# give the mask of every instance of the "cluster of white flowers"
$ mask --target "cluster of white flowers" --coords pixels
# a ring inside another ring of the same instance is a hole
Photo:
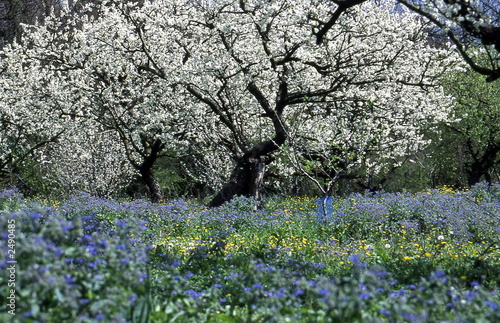
[[[114,0],[101,7],[98,20],[72,16],[64,20],[54,17],[41,26],[29,29],[20,44],[9,47],[4,52],[9,77],[0,76],[3,96],[0,111],[9,118],[27,123],[23,131],[37,132],[46,137],[65,129],[73,130],[59,143],[62,158],[51,155],[51,165],[65,175],[55,176],[67,182],[79,171],[90,172],[102,167],[97,177],[101,178],[127,160],[134,166],[140,165],[150,153],[152,142],[159,139],[169,151],[182,155],[196,150],[200,165],[207,165],[203,182],[220,187],[221,179],[228,175],[230,158],[240,156],[259,143],[276,137],[280,129],[286,131],[287,141],[277,146],[287,145],[300,152],[322,154],[331,158],[332,146],[343,153],[341,157],[366,166],[373,172],[383,171],[387,165],[427,144],[420,132],[422,126],[447,119],[452,102],[436,83],[437,78],[457,65],[457,58],[451,48],[430,46],[424,31],[424,22],[416,15],[396,9],[388,3],[382,7],[368,2],[345,13],[320,44],[316,44],[311,32],[318,28],[318,21],[327,21],[333,4],[318,0],[249,0],[240,2],[231,0],[198,1],[182,0],[157,0],[138,5],[128,5]],[[74,128],[79,127],[83,120],[94,125],[81,132]],[[291,173],[290,164],[280,159],[283,173]],[[96,145],[88,145],[88,140],[97,140]],[[75,156],[86,151],[90,156]],[[113,148],[105,151],[106,142]],[[81,183],[76,174],[73,181]],[[131,175],[129,166],[124,172]],[[110,135],[100,136],[104,130]],[[112,175],[107,181],[116,181]]]
[[[483,75],[488,75],[487,81],[495,81],[498,77],[500,56],[498,36],[500,25],[500,7],[497,0],[456,0],[452,1],[446,0],[396,0],[400,3],[428,19],[445,34],[447,34],[452,42],[459,48],[461,54],[473,69]],[[487,62],[481,58],[485,54],[491,58]],[[482,54],[477,56],[478,48]]]

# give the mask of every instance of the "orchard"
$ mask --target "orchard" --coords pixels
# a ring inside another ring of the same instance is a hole
[[[493,0],[127,0],[65,0],[0,2],[0,200],[3,231],[15,224],[19,246],[15,286],[14,299],[18,322],[101,321],[159,322],[170,321],[304,321],[466,321],[479,316],[486,321],[497,319],[498,299],[498,191],[500,151],[500,66],[500,6]],[[10,263],[0,263],[6,277]]]

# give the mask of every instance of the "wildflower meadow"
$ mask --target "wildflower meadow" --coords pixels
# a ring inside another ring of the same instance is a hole
[[[326,202],[310,197],[269,197],[260,202],[245,198],[236,198],[221,207],[210,209],[195,201],[180,199],[154,204],[144,200],[121,200],[104,199],[81,193],[60,201],[24,197],[15,189],[0,190],[0,228],[2,236],[0,267],[1,322],[499,322],[500,251],[499,246],[500,214],[500,185],[479,184],[468,190],[458,191],[447,187],[418,193],[398,193],[360,194],[331,199]]]

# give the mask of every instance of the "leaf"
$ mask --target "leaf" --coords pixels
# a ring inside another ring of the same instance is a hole
[[[242,322],[244,321],[240,318],[233,317],[227,314],[220,313],[213,316],[213,317],[215,320],[213,321],[220,322]]]

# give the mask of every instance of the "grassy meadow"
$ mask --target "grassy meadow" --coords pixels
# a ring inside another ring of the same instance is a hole
[[[145,200],[121,201],[99,198],[81,193],[62,201],[23,197],[15,188],[0,191],[0,226],[2,234],[2,257],[0,267],[1,322],[491,322],[500,321],[500,248],[500,185],[480,184],[469,190],[457,191],[448,187],[417,193],[358,194],[343,198],[334,198],[324,205],[311,197],[269,197],[258,205],[251,199],[239,198],[217,209],[206,209],[196,201],[181,199],[152,204]],[[9,314],[9,297],[13,288],[15,292],[15,310]],[[15,257],[15,286],[8,287],[12,281],[11,262]]]

